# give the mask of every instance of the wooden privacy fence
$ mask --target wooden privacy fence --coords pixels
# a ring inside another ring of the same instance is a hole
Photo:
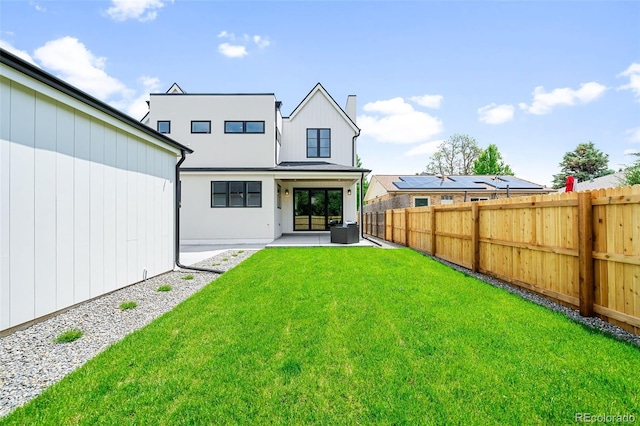
[[[562,303],[579,309],[583,316],[598,315],[602,318],[636,334],[640,334],[640,184],[636,186],[586,192],[555,194],[436,206],[389,210],[364,214],[364,231],[368,234],[427,253],[478,272],[486,274],[546,296]]]

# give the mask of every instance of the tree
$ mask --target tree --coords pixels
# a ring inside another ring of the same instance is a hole
[[[357,209],[360,210],[360,198],[361,200],[360,193],[360,185],[357,185],[357,192],[356,190],[357,198]],[[369,184],[368,180],[365,178],[362,185],[363,187],[363,197],[365,193],[366,194]],[[361,159],[358,154],[357,156],[356,154],[356,167],[361,168],[362,168],[362,163]]]
[[[625,168],[623,171],[623,185],[633,185],[640,184],[640,153],[634,153],[630,155],[634,155],[638,157],[634,164]]]
[[[558,189],[565,185],[567,177],[571,175],[579,182],[603,176],[614,173],[614,171],[608,168],[608,155],[595,148],[594,143],[590,141],[587,143],[582,143],[578,145],[574,151],[567,152],[564,156],[562,162],[559,164],[562,172],[553,176],[553,188]]]
[[[426,171],[431,174],[450,175],[468,175],[472,174],[474,161],[480,154],[482,150],[478,145],[474,138],[467,135],[454,134],[448,140],[443,142],[435,153],[431,157],[430,163],[426,166]]]
[[[505,164],[502,160],[502,157],[496,145],[491,144],[475,159],[473,166],[473,174],[478,175],[509,175],[513,176],[514,174],[509,165]]]

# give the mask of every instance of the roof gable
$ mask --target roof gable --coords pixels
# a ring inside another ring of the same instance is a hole
[[[186,94],[186,93],[178,84],[174,82],[171,87],[167,90],[166,94]]]
[[[356,133],[360,133],[360,130],[356,124],[349,117],[346,113],[337,103],[333,98],[319,82],[316,85],[287,118],[292,122],[295,118],[304,108],[309,102],[310,100],[316,96],[323,96],[329,103]]]

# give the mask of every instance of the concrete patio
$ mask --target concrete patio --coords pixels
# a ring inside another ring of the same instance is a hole
[[[362,238],[357,243],[345,244],[331,243],[330,232],[325,232],[284,234],[273,242],[265,244],[228,244],[196,245],[180,245],[180,262],[184,265],[191,265],[214,256],[228,250],[257,250],[265,248],[280,247],[373,247],[393,248],[393,246],[386,242],[372,238],[371,240]]]

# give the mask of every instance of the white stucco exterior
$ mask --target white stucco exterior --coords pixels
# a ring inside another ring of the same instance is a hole
[[[153,276],[174,269],[175,166],[181,150],[179,145],[168,143],[163,136],[150,131],[129,118],[131,124],[124,121],[116,111],[107,106],[96,108],[98,101],[3,51],[0,66],[0,257],[0,331],[8,329]]]
[[[356,188],[366,171],[355,167],[355,143],[359,130],[355,123],[355,96],[349,96],[347,105],[353,117],[349,116],[318,83],[287,118],[282,116],[279,103],[274,94],[186,94],[175,84],[167,93],[150,95],[150,111],[142,122],[156,130],[159,121],[170,121],[170,137],[195,150],[181,166],[180,239],[182,243],[193,244],[270,242],[285,233],[297,232],[294,223],[294,190],[316,188],[342,190],[342,220],[358,222],[356,208]],[[261,206],[213,206],[212,182],[261,182]],[[307,129],[331,129],[331,153],[329,157],[307,157]],[[264,133],[225,133],[225,121],[253,121],[264,122]],[[211,134],[192,134],[190,124],[193,120],[211,121]]]

